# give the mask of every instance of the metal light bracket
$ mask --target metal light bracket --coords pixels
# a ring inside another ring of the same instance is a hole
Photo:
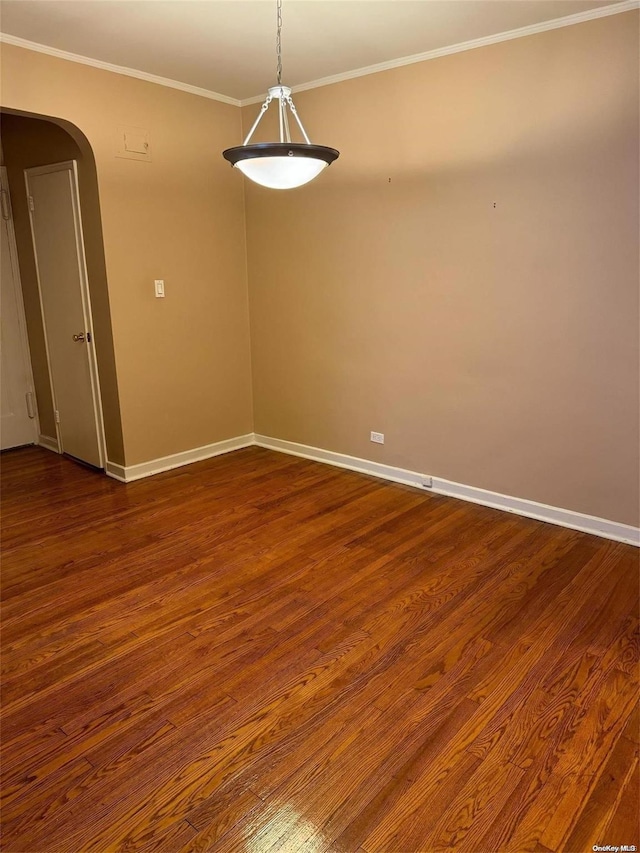
[[[288,108],[294,117],[307,145],[311,145],[310,140],[299,117],[291,96],[291,88],[281,85],[268,88],[268,94],[254,123],[244,141],[243,145],[248,145],[257,127],[267,110],[272,100],[278,100],[279,125],[280,139],[281,143],[291,143],[291,138],[287,110]]]

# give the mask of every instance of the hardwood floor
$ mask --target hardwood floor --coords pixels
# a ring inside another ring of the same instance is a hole
[[[125,486],[39,448],[3,454],[2,850],[35,853],[129,851],[246,851],[250,853],[373,853],[397,851],[590,851],[593,845],[638,845],[638,551],[621,544],[260,449],[246,449]]]

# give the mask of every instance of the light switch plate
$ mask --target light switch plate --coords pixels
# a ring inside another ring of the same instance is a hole
[[[155,295],[157,298],[164,297],[165,295],[164,280],[154,280],[155,291]]]

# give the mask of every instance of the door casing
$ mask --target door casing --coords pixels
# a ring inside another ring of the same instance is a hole
[[[87,268],[85,255],[79,194],[77,161],[71,160],[24,170],[27,196],[31,198],[30,179],[39,175],[49,174],[53,172],[68,171],[70,178],[75,244],[77,256],[81,299],[81,306],[84,323],[84,332],[91,334],[91,342],[86,344],[90,373],[92,397],[92,409],[96,426],[98,450],[100,461],[99,467],[104,469],[106,462],[106,445],[98,369],[96,356]],[[55,382],[50,353],[49,336],[45,311],[34,224],[34,214],[29,203],[29,212],[39,298],[44,333],[46,354],[50,380],[52,397],[57,412],[58,408],[56,401]],[[56,420],[56,439],[58,443],[58,452],[65,452],[59,424]]]
[[[18,254],[15,235],[10,197],[7,170],[5,166],[0,166],[0,192],[2,197],[0,201],[1,214],[7,236],[8,244],[7,258],[11,271],[11,286],[16,314],[17,331],[22,362],[21,371],[26,381],[24,392],[32,395],[33,407],[33,415],[29,415],[32,425],[32,444],[39,441],[40,430],[37,407],[35,403],[35,394],[30,351],[29,347],[23,296],[18,261]],[[27,405],[25,400],[25,409]]]

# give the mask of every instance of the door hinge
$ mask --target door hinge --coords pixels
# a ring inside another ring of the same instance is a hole
[[[0,190],[0,196],[2,211],[2,216],[3,220],[8,221],[11,219],[11,212],[8,192],[3,186]]]
[[[88,343],[91,343],[92,341],[92,333],[89,331],[88,330],[86,339]]]
[[[57,410],[55,410],[55,422],[59,424],[60,422],[60,418],[59,411]]]
[[[26,398],[26,402],[28,415],[31,419],[35,418],[35,410],[34,397],[33,392],[29,391],[25,394]]]
[[[30,194],[29,199],[29,209],[32,213],[33,212],[35,211],[34,200],[32,196]]]

